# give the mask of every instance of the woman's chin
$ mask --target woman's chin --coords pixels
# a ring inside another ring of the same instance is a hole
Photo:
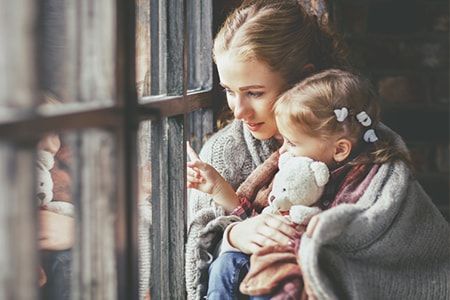
[[[257,139],[260,140],[266,140],[271,138],[276,134],[271,132],[257,131],[253,131],[249,130],[252,136]]]

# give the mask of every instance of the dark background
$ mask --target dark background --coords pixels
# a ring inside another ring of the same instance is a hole
[[[329,18],[336,30],[342,34],[350,49],[352,62],[355,68],[370,78],[381,96],[382,114],[382,121],[402,136],[410,149],[414,164],[416,177],[445,217],[450,221],[449,171],[450,167],[449,156],[449,42],[449,1],[443,0],[327,0]],[[229,0],[227,1],[214,1],[215,31],[230,11],[242,1]]]

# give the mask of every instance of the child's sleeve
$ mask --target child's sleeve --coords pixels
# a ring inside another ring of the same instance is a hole
[[[219,244],[220,246],[218,250],[218,251],[215,252],[219,254],[216,256],[219,256],[226,252],[241,252],[240,250],[232,246],[229,240],[229,233],[234,226],[238,224],[238,222],[235,222],[228,225],[225,230],[223,236],[221,243]]]
[[[258,214],[255,210],[252,204],[247,198],[248,197],[239,197],[240,205],[235,208],[230,214],[230,215],[234,215],[239,217],[243,220],[256,215]]]

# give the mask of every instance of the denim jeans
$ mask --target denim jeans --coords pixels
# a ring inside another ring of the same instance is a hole
[[[40,298],[46,300],[69,300],[71,292],[72,254],[71,250],[65,250],[61,251],[43,251],[41,263],[47,277],[47,281],[40,291]]]
[[[207,297],[208,300],[229,300],[240,299],[259,300],[270,299],[270,296],[247,296],[240,293],[239,286],[246,274],[248,273],[250,264],[250,259],[248,255],[240,252],[225,252],[217,258],[209,267],[209,279]]]

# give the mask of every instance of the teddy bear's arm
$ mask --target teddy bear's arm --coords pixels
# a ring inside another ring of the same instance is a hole
[[[290,215],[289,213],[292,222],[299,224],[304,224],[308,223],[311,218],[315,215],[321,212],[321,209],[317,207],[310,207],[302,205],[293,205],[290,210]]]

